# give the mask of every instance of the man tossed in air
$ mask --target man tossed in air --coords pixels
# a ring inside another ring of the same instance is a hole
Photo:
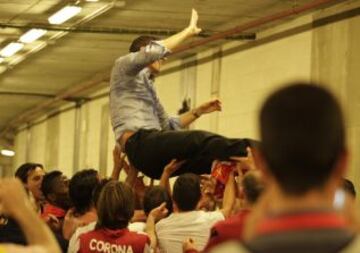
[[[197,27],[198,13],[193,9],[188,27],[174,35],[162,40],[149,36],[140,36],[133,41],[129,49],[130,53],[117,59],[111,73],[110,88],[110,101],[111,121],[117,142],[121,147],[122,151],[126,153],[131,164],[146,175],[152,178],[160,178],[164,166],[174,158],[185,161],[177,172],[177,174],[192,172],[197,174],[210,173],[211,165],[214,160],[227,160],[232,156],[247,156],[246,148],[249,144],[249,140],[241,139],[229,139],[222,136],[204,131],[192,130],[180,130],[186,127],[204,114],[222,110],[220,100],[214,100],[203,104],[177,117],[169,117],[160,102],[154,86],[154,77],[160,72],[161,62],[170,52],[188,38],[195,36],[200,33],[201,29]]]

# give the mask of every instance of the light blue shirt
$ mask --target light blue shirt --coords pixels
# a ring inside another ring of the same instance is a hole
[[[110,88],[110,106],[111,122],[117,141],[126,130],[135,131],[142,129],[173,130],[181,129],[179,117],[169,117],[160,102],[156,92],[150,70],[147,66],[153,62],[162,58],[169,52],[165,47],[158,42],[153,41],[143,50],[123,56],[117,59],[111,73]]]

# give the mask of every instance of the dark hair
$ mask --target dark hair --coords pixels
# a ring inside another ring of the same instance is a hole
[[[271,172],[276,179],[283,191],[290,195],[300,195],[312,189],[321,188],[328,179],[340,154],[345,150],[345,132],[342,113],[341,109],[336,99],[326,90],[313,83],[294,83],[287,87],[281,89],[270,96],[263,105],[260,115],[260,130],[262,141],[262,148],[263,154]]]
[[[190,211],[195,209],[201,197],[200,180],[198,176],[192,173],[186,173],[179,176],[175,182],[173,189],[173,199],[180,211]]]
[[[143,201],[143,208],[146,215],[148,215],[152,209],[156,208],[164,202],[166,203],[166,207],[168,211],[168,214],[172,213],[173,208],[172,207],[172,202],[171,198],[165,188],[160,186],[153,186],[148,189],[145,193]]]
[[[134,213],[134,202],[135,198],[131,188],[127,185],[121,182],[115,181],[114,180],[107,183],[102,190],[96,206],[97,210],[98,217],[97,228],[121,229],[128,226],[128,224]]]
[[[105,179],[101,179],[100,181],[95,187],[92,194],[92,199],[95,206],[96,206],[98,200],[100,196],[100,194],[102,190],[106,184],[113,180],[114,179],[108,178],[103,178]]]
[[[344,190],[350,194],[355,198],[356,196],[356,192],[355,187],[352,181],[348,179],[344,178],[343,177],[342,187]]]
[[[50,172],[49,172],[44,175],[41,186],[41,190],[45,198],[45,199],[50,200],[47,198],[48,194],[54,193],[53,184],[54,180],[57,178],[62,176],[62,172],[57,170],[55,170]]]
[[[28,177],[30,172],[34,170],[38,167],[39,167],[42,169],[43,169],[43,165],[42,164],[34,163],[24,163],[17,169],[15,173],[15,177],[19,178],[25,185],[27,182]]]
[[[244,194],[247,201],[251,204],[255,204],[258,199],[263,191],[265,189],[261,181],[260,183],[260,179],[253,173],[250,172],[246,173],[242,181],[243,188],[244,190]]]
[[[147,46],[151,41],[155,41],[159,39],[153,36],[140,36],[138,37],[132,41],[131,46],[130,44],[129,52],[136,52],[140,50],[141,48]]]
[[[92,198],[92,194],[94,189],[99,182],[98,177],[98,172],[93,169],[86,169],[78,172],[72,177],[69,183],[69,195],[72,202],[75,208],[75,212],[79,214],[83,214],[89,210],[93,205]]]

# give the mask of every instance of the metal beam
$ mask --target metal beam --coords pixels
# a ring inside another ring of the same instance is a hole
[[[18,23],[0,23],[0,28],[10,28],[21,29],[26,30],[35,28],[40,29],[44,29],[49,31],[53,31],[75,33],[86,33],[109,34],[122,34],[139,35],[148,34],[160,36],[170,36],[179,32],[178,30],[162,29],[150,29],[136,28],[102,27],[87,27],[71,26],[73,27],[65,26],[57,26],[41,23],[32,23],[28,24]],[[222,39],[243,40],[252,40],[256,38],[255,33],[244,33],[233,37],[231,36]],[[203,31],[198,37],[206,38],[214,35],[217,32],[211,31]]]

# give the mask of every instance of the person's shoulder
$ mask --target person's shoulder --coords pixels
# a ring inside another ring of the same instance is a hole
[[[92,221],[94,222],[91,222],[83,226],[77,228],[75,232],[77,234],[81,234],[86,233],[95,229],[96,223],[96,221]]]
[[[78,235],[79,240],[86,240],[90,238],[96,237],[100,232],[101,234],[101,231],[99,230],[94,229],[92,230],[86,231]]]
[[[166,224],[173,221],[176,217],[176,214],[175,216],[173,212],[172,214],[171,214],[167,217],[161,219],[155,224],[158,225]]]
[[[231,227],[238,226],[242,226],[244,222],[246,217],[250,212],[251,211],[240,211],[240,212],[224,220],[218,221],[214,226],[214,228],[219,229]]]
[[[145,233],[143,233],[135,231],[128,231],[128,237],[129,237],[136,241],[136,242],[140,244],[145,243],[143,244],[148,243],[150,242],[150,240],[149,236]]]
[[[223,214],[220,210],[217,210],[213,211],[202,211],[201,216],[209,220],[213,220],[220,221],[224,220],[225,218]]]

